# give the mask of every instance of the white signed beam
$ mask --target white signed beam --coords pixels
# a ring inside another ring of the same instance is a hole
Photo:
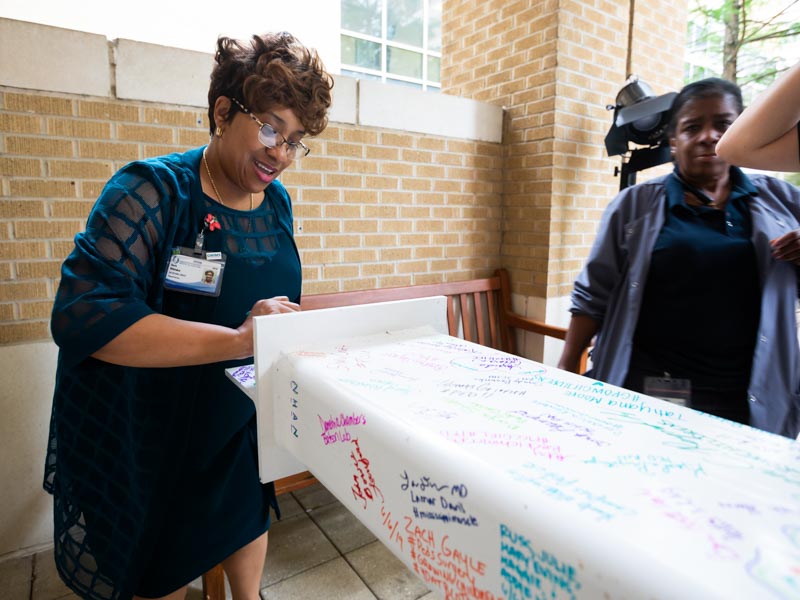
[[[274,420],[272,378],[269,374],[281,354],[310,344],[385,331],[421,327],[427,327],[442,333],[447,333],[446,300],[444,296],[434,297],[275,315],[255,317],[254,338],[255,355],[254,370],[255,381],[259,384],[251,388],[242,386],[251,397],[255,397],[259,435],[259,472],[262,481],[267,482],[304,471],[306,467],[282,445],[276,444],[274,432],[282,427],[291,432],[292,422],[277,424]]]
[[[393,552],[444,598],[571,600],[575,599],[800,598],[800,447],[798,443],[428,330],[415,329],[316,341],[304,333],[302,343],[272,356],[273,369],[259,373],[259,401],[262,386],[270,388],[276,443],[305,466]],[[319,327],[306,313],[264,322],[258,335],[280,337]]]

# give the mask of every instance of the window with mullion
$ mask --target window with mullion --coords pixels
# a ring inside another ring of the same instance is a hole
[[[441,0],[341,0],[341,29],[340,33],[342,73],[367,78],[376,78],[379,72],[382,80],[403,85],[410,85],[433,91],[440,90],[441,30]]]

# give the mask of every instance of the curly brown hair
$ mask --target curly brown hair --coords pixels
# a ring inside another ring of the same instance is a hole
[[[208,94],[210,133],[215,130],[214,108],[217,98],[223,96],[240,100],[253,112],[259,113],[276,106],[286,107],[294,111],[309,136],[319,135],[327,125],[327,112],[331,104],[332,77],[326,72],[317,52],[306,48],[292,35],[286,32],[253,36],[249,42],[223,37],[218,38],[215,62]],[[234,116],[239,109],[235,103],[231,103],[229,117]]]

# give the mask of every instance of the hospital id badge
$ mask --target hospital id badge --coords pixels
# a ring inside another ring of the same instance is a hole
[[[690,379],[674,378],[666,376],[663,377],[644,377],[643,393],[669,402],[683,406],[689,406],[691,398],[691,383]]]
[[[167,269],[164,281],[164,287],[171,290],[217,297],[220,295],[222,281],[225,265],[225,255],[220,252],[202,252],[198,254],[190,248],[174,248]]]

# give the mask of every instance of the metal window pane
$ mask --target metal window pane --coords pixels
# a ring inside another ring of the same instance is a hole
[[[382,11],[382,0],[341,0],[341,28],[366,35],[377,37],[382,37],[381,25]]]
[[[428,23],[428,50],[441,52],[442,1],[443,0],[429,0]]]
[[[404,49],[396,48],[389,46],[387,49],[387,72],[398,75],[415,78],[422,78],[422,54]]]
[[[441,58],[428,53],[441,53],[441,30],[443,0],[340,0],[341,18],[341,58],[342,74],[365,79],[380,78],[395,84],[414,86],[439,93],[441,75]]]
[[[419,47],[423,47],[423,0],[391,0],[387,5],[387,40],[394,41]]]
[[[427,77],[428,81],[435,82],[440,82],[441,78],[440,73],[440,58],[431,56],[427,56]]]
[[[357,38],[351,36],[341,35],[341,62],[346,65],[356,66],[376,70],[381,70],[381,44]]]

